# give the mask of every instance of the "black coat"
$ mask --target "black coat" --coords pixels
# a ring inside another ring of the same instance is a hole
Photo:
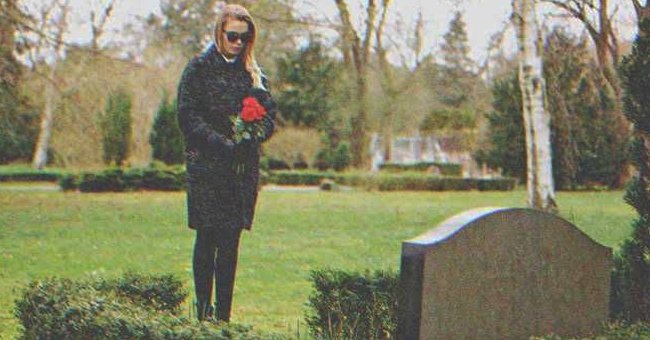
[[[239,58],[233,63],[227,63],[214,44],[201,55],[195,57],[187,64],[178,87],[178,118],[185,140],[188,187],[187,198],[189,228],[251,229],[258,189],[259,173],[259,145],[263,140],[254,143],[234,144],[232,140],[233,131],[230,116],[237,114],[242,110],[242,100],[252,94],[268,110],[263,122],[266,132],[265,140],[269,138],[273,131],[275,114],[275,106],[268,92],[252,88],[252,79]],[[247,165],[244,173],[236,173],[234,169],[235,157]],[[264,83],[268,90],[268,84],[264,78]]]

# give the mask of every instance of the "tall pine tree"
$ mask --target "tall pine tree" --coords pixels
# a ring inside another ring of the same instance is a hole
[[[631,149],[632,159],[638,171],[629,184],[625,197],[626,202],[632,206],[639,214],[638,218],[634,221],[632,234],[623,244],[615,262],[612,311],[616,317],[629,321],[650,321],[650,90],[650,32],[650,19],[646,19],[639,25],[639,33],[634,43],[632,53],[623,60],[621,68],[621,76],[625,93],[624,98],[625,112],[628,118],[634,125],[635,138]]]
[[[440,74],[441,90],[440,96],[443,103],[448,106],[458,108],[467,105],[471,98],[471,91],[467,90],[472,88],[478,79],[473,72],[475,64],[469,55],[470,51],[465,23],[463,19],[462,12],[456,12],[454,17],[450,23],[448,31],[443,38],[444,39],[441,49],[442,59],[444,63]]]

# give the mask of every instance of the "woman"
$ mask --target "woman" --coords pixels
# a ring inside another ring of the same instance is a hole
[[[268,91],[268,85],[257,64],[254,55],[254,47],[257,31],[253,19],[245,8],[239,5],[226,5],[218,16],[214,32],[214,43],[202,54],[193,58],[185,68],[178,89],[178,118],[185,140],[188,181],[187,203],[189,228],[197,230],[193,256],[193,266],[198,320],[212,319],[215,309],[217,320],[230,321],[231,309],[239,242],[242,229],[251,229],[258,189],[259,169],[259,144],[270,137],[274,129],[275,106]],[[236,144],[233,140],[233,127],[231,117],[241,112],[243,99],[251,96],[255,98],[267,112],[260,123],[264,132],[262,136]],[[211,303],[213,281],[215,281],[216,305],[214,310]],[[235,162],[245,165],[243,172],[235,172]]]

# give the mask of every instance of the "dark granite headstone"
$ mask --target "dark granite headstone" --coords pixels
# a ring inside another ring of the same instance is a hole
[[[611,261],[611,249],[598,244],[569,222],[554,215],[530,209],[485,208],[474,210],[452,217],[427,233],[403,243],[401,266],[401,292],[397,339],[527,339],[531,336],[554,334],[572,337],[588,336],[598,332],[608,317]]]

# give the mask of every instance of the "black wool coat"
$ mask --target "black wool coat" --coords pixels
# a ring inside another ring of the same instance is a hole
[[[252,88],[252,79],[239,58],[233,63],[226,62],[214,44],[203,53],[190,60],[183,72],[178,88],[178,118],[185,142],[188,189],[187,194],[188,226],[193,229],[209,228],[228,229],[251,229],[257,197],[259,177],[259,144],[270,137],[274,129],[275,105],[268,91]],[[238,114],[242,108],[242,99],[252,95],[267,109],[267,114],[262,122],[266,133],[264,139],[235,145],[232,139],[233,131],[230,116]],[[235,159],[246,164],[245,172],[239,173],[234,170]],[[266,90],[269,84],[263,79]]]

